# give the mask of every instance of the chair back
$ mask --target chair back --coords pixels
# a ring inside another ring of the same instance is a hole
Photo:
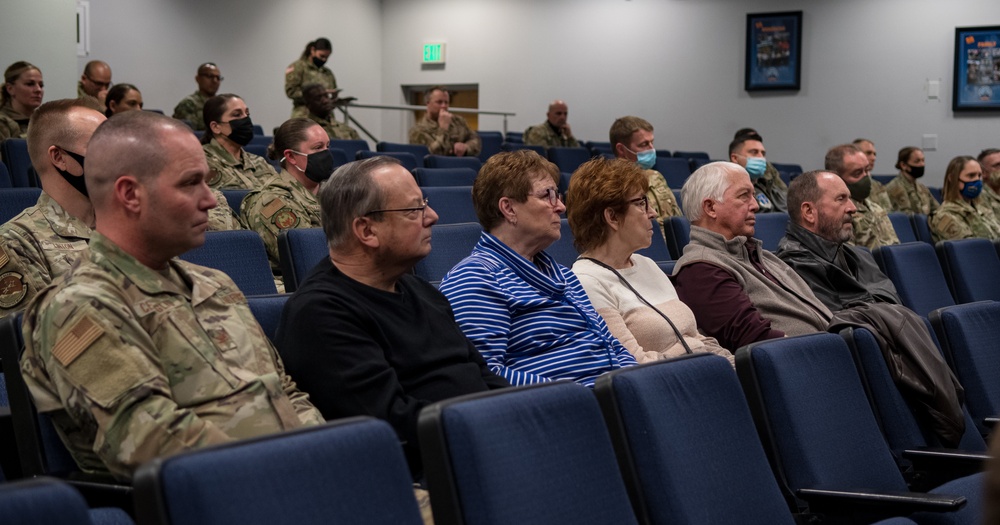
[[[913,227],[910,214],[903,212],[889,212],[888,216],[897,235],[901,243],[916,242],[919,240]]]
[[[256,320],[272,343],[277,342],[277,332],[280,325],[282,313],[284,306],[290,294],[274,294],[272,295],[260,295],[247,297],[248,305]]]
[[[888,276],[895,286],[904,306],[925,317],[935,309],[955,304],[933,246],[921,242],[878,247],[873,252],[873,256],[884,273]]]
[[[8,188],[12,188],[12,183],[8,169],[6,165],[0,162],[0,189]]]
[[[640,521],[646,523],[728,523],[740,516],[740,523],[748,525],[793,524],[793,520],[769,466],[764,450],[756,434],[750,412],[735,373],[726,359],[710,353],[701,353],[611,372],[597,378],[595,390],[612,438],[627,487]]]
[[[507,131],[504,136],[504,142],[509,143],[523,143],[523,132]]]
[[[376,151],[381,152],[404,152],[412,154],[422,165],[422,161],[430,152],[427,146],[422,144],[395,143],[389,142],[378,142],[376,145]]]
[[[50,478],[41,477],[18,482],[0,485],[0,523],[11,524],[38,524],[92,525],[87,504],[82,495],[66,483]]]
[[[425,408],[419,416],[418,433],[436,524],[492,525],[522,523],[626,524],[637,523],[616,462],[613,448],[596,399],[588,389],[569,381],[474,394],[436,403]]]
[[[356,160],[360,160],[380,156],[384,156],[393,157],[397,159],[403,167],[412,172],[414,170],[423,166],[422,157],[420,157],[420,160],[412,154],[407,152],[398,152],[394,151],[384,152],[376,152],[364,150],[361,150],[356,153]]]
[[[345,152],[347,159],[356,159],[358,151],[370,151],[367,141],[360,139],[331,139],[329,148],[339,149]]]
[[[553,147],[548,149],[547,154],[548,160],[555,164],[561,172],[572,173],[582,164],[590,160],[591,155],[586,148],[578,147]]]
[[[689,151],[675,150],[672,156],[677,158],[690,159],[710,159],[708,153],[700,151]]]
[[[27,208],[35,205],[40,197],[42,191],[40,188],[20,187],[14,188],[4,188],[0,189],[0,224],[7,222],[19,214]]]
[[[465,168],[474,170],[477,174],[483,163],[478,157],[458,157],[438,155],[428,155],[424,157],[424,166],[427,168],[439,169],[446,168]]]
[[[460,223],[458,224],[444,224],[434,226],[432,230],[432,249],[428,255],[416,263],[414,271],[416,275],[437,286],[451,269],[470,254],[481,237],[482,229],[478,223]]]
[[[935,244],[934,243],[930,230],[927,215],[921,214],[914,214],[911,216],[912,226],[914,231],[919,241],[931,244]]]
[[[788,214],[783,212],[776,212],[772,213],[760,213],[756,214],[756,221],[754,237],[762,241],[764,249],[773,252],[777,251],[779,242],[784,237],[789,218]]]
[[[16,138],[10,138],[0,142],[0,157],[7,168],[11,181],[13,187],[40,187],[34,168],[32,167],[27,145],[26,139]]]
[[[646,248],[636,251],[640,254],[648,257],[659,264],[673,260],[667,245],[661,232],[658,222],[652,221],[653,232],[650,246]]]
[[[1000,279],[992,278],[1000,275],[1000,258],[992,241],[981,238],[939,242],[936,248],[949,287],[957,303],[961,304],[987,300],[1000,301]]]
[[[226,199],[228,205],[234,212],[235,216],[239,217],[243,199],[252,191],[248,189],[224,189],[220,191]]]
[[[655,162],[654,169],[662,174],[668,186],[673,189],[677,189],[681,188],[686,180],[690,176],[691,171],[688,159],[675,157],[657,157]]]
[[[579,253],[573,243],[574,241],[572,230],[569,225],[568,219],[564,218],[561,221],[561,234],[558,240],[544,250],[549,255],[558,263],[567,267],[571,267],[579,256]]]
[[[497,131],[478,131],[482,147],[478,158],[483,162],[493,155],[502,151],[501,147],[503,142],[503,136],[501,132]]]
[[[448,224],[478,222],[476,211],[472,201],[472,186],[442,186],[436,187],[432,186],[422,188],[425,199],[439,216],[438,224]]]
[[[534,151],[544,158],[546,158],[546,152],[544,146],[532,145],[527,145],[522,142],[513,143],[508,141],[502,144],[502,150],[507,152],[519,150],[524,149],[528,149]]]
[[[246,296],[277,293],[264,244],[259,234],[249,230],[234,230],[230,231],[206,231],[204,244],[180,256],[181,259],[191,263],[216,269],[226,273]]]
[[[291,293],[295,291],[319,262],[329,256],[328,244],[322,228],[297,228],[283,230],[279,233],[278,240],[279,264],[286,293]]]
[[[347,418],[323,425],[246,440],[153,460],[138,469],[135,476],[136,507],[140,523],[164,525],[173,524],[193,525],[227,523],[254,524],[294,523],[303,525],[337,523],[404,524],[420,525],[421,520],[405,459],[396,434],[387,423],[369,418]]]
[[[771,164],[780,172],[785,172],[789,174],[792,179],[791,175],[793,174],[797,175],[803,173],[803,169],[800,165],[796,164],[776,163]]]
[[[423,187],[444,186],[466,186],[471,187],[474,183],[477,174],[477,170],[467,167],[443,168],[429,168],[417,168],[413,173],[417,180],[419,186]]]
[[[678,260],[683,253],[684,248],[690,241],[690,224],[685,217],[670,217],[669,222],[665,223],[666,233],[666,242],[673,259]]]

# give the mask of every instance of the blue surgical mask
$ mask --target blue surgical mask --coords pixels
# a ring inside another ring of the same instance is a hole
[[[965,198],[970,200],[977,198],[980,194],[982,190],[983,185],[982,180],[978,180],[970,182],[965,182],[963,187],[961,191],[961,195]]]
[[[759,178],[765,173],[767,162],[764,157],[747,157],[745,168],[752,180]]]
[[[656,161],[656,151],[653,149],[643,151],[635,152],[627,148],[624,149],[637,156],[637,164],[644,169],[652,169]]]

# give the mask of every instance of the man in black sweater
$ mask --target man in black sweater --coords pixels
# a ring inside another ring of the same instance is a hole
[[[429,207],[412,175],[393,158],[377,157],[342,166],[321,186],[318,196],[330,256],[319,263],[287,302],[276,342],[288,372],[328,420],[359,415],[373,416],[388,421],[400,436],[415,480],[421,472],[417,442],[417,421],[420,410],[430,403],[461,395],[510,386],[508,382],[492,373],[456,323],[449,301],[429,283],[412,275],[412,269],[431,249],[431,229],[438,215]]]

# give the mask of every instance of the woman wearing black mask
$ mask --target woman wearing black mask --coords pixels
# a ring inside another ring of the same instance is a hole
[[[924,153],[920,148],[909,146],[900,149],[895,167],[899,170],[899,175],[887,184],[885,188],[890,198],[892,205],[892,211],[929,215],[939,208],[939,204],[930,192],[928,188],[916,180],[923,176],[925,168]]]
[[[203,118],[206,130],[201,140],[210,172],[208,183],[214,189],[255,189],[261,187],[269,179],[275,176],[276,172],[264,158],[246,151],[242,148],[249,143],[253,136],[253,125],[247,106],[241,98],[232,94],[224,94],[211,97],[206,101],[203,111]]]
[[[308,113],[303,96],[302,90],[303,86],[314,83],[318,83],[326,87],[328,93],[334,94],[338,91],[335,77],[332,71],[325,66],[332,52],[332,43],[326,38],[319,38],[307,44],[299,59],[288,66],[285,72],[285,93],[293,102],[291,118],[306,117]]]
[[[274,142],[268,147],[268,156],[273,160],[281,160],[282,172],[267,182],[265,186],[247,195],[241,206],[241,216],[246,225],[260,234],[265,243],[273,271],[278,275],[280,271],[277,243],[278,235],[282,229],[321,227],[320,208],[315,195],[321,182],[330,176],[333,170],[333,158],[329,151],[329,137],[322,127],[307,118],[293,118],[282,124],[275,133]]]

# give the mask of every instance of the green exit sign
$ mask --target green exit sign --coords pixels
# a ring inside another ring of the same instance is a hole
[[[427,64],[445,64],[445,43],[430,43],[423,45],[423,56],[422,63]]]

